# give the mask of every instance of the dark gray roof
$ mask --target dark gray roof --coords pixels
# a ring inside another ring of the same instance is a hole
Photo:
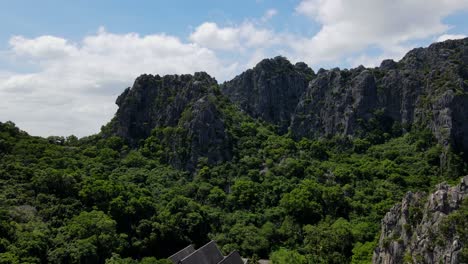
[[[221,261],[217,264],[244,264],[244,262],[241,257],[239,253],[240,252],[234,251],[227,256]]]
[[[216,264],[223,260],[224,258],[221,252],[218,248],[215,242],[216,241],[211,241],[191,254],[180,261],[180,264]]]
[[[193,246],[194,245],[190,245],[185,248],[181,250],[169,257],[169,261],[170,259],[174,264],[178,264],[180,260],[184,259],[186,257],[196,251],[195,250]]]

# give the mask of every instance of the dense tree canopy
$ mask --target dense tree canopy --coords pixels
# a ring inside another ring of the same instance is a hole
[[[41,138],[27,135],[10,122],[0,124],[0,263],[167,263],[166,257],[189,244],[201,245],[214,238],[225,253],[237,249],[244,257],[269,258],[275,263],[369,263],[378,233],[380,220],[388,209],[408,190],[429,190],[434,184],[444,180],[453,181],[464,172],[466,164],[458,155],[437,145],[429,132],[416,129],[404,134],[396,132],[383,136],[378,125],[375,133],[368,133],[359,138],[341,137],[294,141],[287,135],[277,135],[272,127],[232,112],[239,125],[230,132],[235,136],[235,155],[230,162],[211,164],[201,157],[194,173],[176,169],[167,162],[186,150],[174,148],[170,139],[175,140],[183,134],[175,128],[156,129],[152,135],[135,148],[127,146],[122,138],[97,135],[79,139],[73,136]],[[463,214],[452,216],[448,221],[462,221]],[[450,158],[451,162],[441,167],[441,156]]]

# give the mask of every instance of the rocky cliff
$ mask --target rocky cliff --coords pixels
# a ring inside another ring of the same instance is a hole
[[[220,102],[226,97],[247,115],[277,125],[281,134],[289,130],[294,139],[323,137],[337,135],[349,135],[365,137],[371,133],[378,136],[404,132],[414,127],[431,130],[441,145],[464,153],[468,158],[468,38],[461,40],[451,40],[412,50],[400,61],[385,60],[377,68],[367,68],[319,70],[316,75],[305,63],[292,64],[283,57],[264,60],[252,69],[219,86],[208,74],[155,76],[143,75],[137,78],[132,88],[128,88],[117,100],[118,110],[114,119],[109,125],[109,133],[123,137],[133,146],[150,136],[152,129],[166,127],[179,127],[184,129],[192,145],[188,159],[194,164],[198,156],[210,156],[209,160],[214,162],[228,160],[232,155],[230,135],[225,132],[227,127]],[[182,119],[183,113],[192,119]]]
[[[273,59],[266,59],[257,64],[253,69],[248,70],[236,77],[232,80],[224,83],[221,88],[222,92],[241,108],[241,109],[254,118],[258,118],[278,126],[280,132],[286,132],[292,116],[301,96],[306,89],[309,81],[315,77],[314,72],[304,63],[299,63],[292,65],[285,57],[277,57]]]
[[[206,73],[195,73],[195,75],[167,75],[163,77],[150,75],[142,75],[136,79],[132,87],[127,89],[117,98],[116,103],[119,108],[112,122],[112,128],[115,134],[129,140],[132,144],[136,144],[139,140],[147,138],[150,134],[152,129],[156,127],[171,126],[176,126],[184,110],[192,103],[213,92],[212,87],[217,85],[216,80],[212,78]]]
[[[379,133],[388,133],[391,129],[404,132],[414,126],[431,130],[440,144],[446,147],[450,146],[456,150],[468,153],[468,39],[452,40],[433,44],[427,48],[412,49],[401,61],[384,60],[377,68],[365,68],[320,70],[316,75],[304,62],[293,65],[282,57],[264,60],[254,67],[222,85],[221,91],[249,115],[279,126],[280,132],[284,132],[289,128],[293,137],[297,139],[304,137],[314,138],[339,134],[363,136],[370,130],[375,129],[376,121],[380,127]]]
[[[446,147],[450,145],[460,151],[468,152],[468,39],[452,40],[433,44],[427,48],[420,48],[410,51],[399,63],[389,60],[383,61],[380,67],[369,69],[361,67],[349,70],[334,69],[330,70],[320,70],[316,78],[310,82],[308,88],[302,96],[292,117],[291,130],[295,138],[324,136],[338,134],[359,135],[364,133],[369,124],[370,120],[378,115],[391,127],[394,123],[403,128],[416,126],[430,129],[441,144]]]
[[[230,160],[232,155],[231,139],[226,130],[225,116],[220,109],[221,96],[215,79],[203,72],[192,75],[171,75],[163,76],[143,75],[137,78],[132,87],[125,90],[117,99],[116,103],[119,108],[114,118],[108,126],[109,134],[120,136],[128,141],[133,146],[141,145],[143,141],[152,135],[152,131],[156,129],[171,129],[172,133],[157,133],[153,136],[163,143],[165,142],[174,154],[168,162],[176,167],[193,170],[200,157],[206,157],[209,163],[215,163]]]
[[[468,262],[468,225],[467,221],[468,209],[468,176],[465,176],[457,186],[452,187],[444,183],[437,186],[435,191],[428,196],[423,193],[414,193],[408,192],[400,204],[394,206],[384,217],[381,224],[381,233],[378,247],[374,250],[373,263],[446,263],[455,264]]]

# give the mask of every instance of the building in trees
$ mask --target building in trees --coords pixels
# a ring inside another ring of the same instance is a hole
[[[243,260],[237,251],[232,252],[228,255],[224,257],[214,241],[209,242],[197,250],[196,251],[192,244],[188,246],[169,257],[169,259],[175,264],[246,264],[248,260]]]

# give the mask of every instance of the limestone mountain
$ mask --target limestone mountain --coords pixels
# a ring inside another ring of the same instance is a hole
[[[468,153],[468,38],[461,40],[451,40],[412,50],[400,61],[385,60],[377,68],[366,68],[319,70],[316,75],[305,63],[292,64],[283,57],[263,60],[253,68],[220,85],[209,74],[155,76],[143,75],[137,78],[132,88],[128,88],[117,99],[118,111],[106,131],[111,134],[123,137],[132,145],[136,146],[151,135],[154,128],[173,127],[181,128],[191,147],[181,155],[171,158],[171,163],[181,167],[193,167],[199,157],[208,156],[210,162],[231,160],[234,145],[226,120],[225,112],[221,108],[228,104],[226,97],[244,113],[251,117],[277,126],[280,133],[290,132],[293,138],[317,138],[338,135],[349,135],[369,138],[373,143],[408,131],[413,127],[430,130],[442,146],[461,152]],[[176,142],[172,137],[171,144]]]

